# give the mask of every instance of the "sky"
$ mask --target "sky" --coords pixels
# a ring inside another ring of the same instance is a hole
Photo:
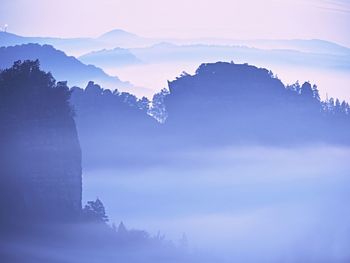
[[[346,0],[209,0],[126,0],[8,0],[1,0],[0,15],[0,25],[8,24],[8,31],[22,35],[35,36],[79,37],[84,36],[94,37],[113,29],[120,28],[143,36],[154,37],[172,37],[179,38],[202,37],[210,37],[244,39],[266,38],[271,39],[282,39],[301,38],[305,39],[318,38],[336,42],[343,45],[350,46],[350,34],[348,34],[348,25],[350,25],[350,1]]]

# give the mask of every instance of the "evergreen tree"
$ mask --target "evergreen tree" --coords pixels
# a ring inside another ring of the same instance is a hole
[[[118,234],[123,235],[124,235],[128,232],[123,222],[121,221],[118,227],[118,231],[117,229]]]
[[[137,101],[137,107],[141,110],[147,112],[149,109],[150,104],[150,100],[148,98],[144,97],[141,98],[141,99]]]
[[[342,110],[340,102],[338,98],[337,98],[335,102],[335,106],[334,111],[335,111],[334,113],[338,116],[342,114]]]
[[[169,94],[169,91],[167,89],[163,89],[158,93],[156,93],[153,97],[152,102],[152,106],[149,111],[150,115],[152,116],[161,123],[164,123],[168,116],[164,101],[165,97]]]
[[[301,96],[304,98],[309,99],[314,98],[314,92],[312,88],[310,83],[308,82],[306,82],[302,85],[301,90]]]
[[[312,89],[313,93],[313,98],[317,100],[318,101],[322,100],[321,99],[319,93],[319,89],[318,91],[317,85],[313,85]]]
[[[101,222],[105,223],[109,221],[108,217],[106,214],[104,206],[101,200],[97,198],[95,201],[88,201],[83,210],[83,213],[84,217],[87,221],[96,222]]]

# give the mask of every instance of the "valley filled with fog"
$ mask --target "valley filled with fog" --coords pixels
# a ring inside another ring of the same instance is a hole
[[[350,91],[350,48],[343,33],[334,38],[334,25],[327,34],[294,34],[275,22],[277,34],[260,34],[261,29],[269,29],[259,18],[248,21],[238,8],[228,8],[220,13],[237,12],[235,19],[239,34],[199,36],[198,28],[180,37],[176,28],[159,37],[147,37],[147,30],[140,30],[140,35],[118,28],[96,35],[73,37],[67,35],[30,36],[13,33],[7,23],[0,28],[0,263],[108,263],[115,262],[138,263],[233,263],[347,263],[350,259]],[[286,22],[282,14],[293,15],[290,29],[307,21],[318,29],[327,22],[326,18],[318,19],[299,1],[289,1],[283,4],[273,0],[268,6],[274,10],[272,18]],[[337,20],[350,10],[344,1],[315,1],[313,12],[338,12]],[[253,14],[268,14],[265,3],[256,1]],[[241,1],[245,11],[252,9],[248,3]],[[176,4],[176,8],[187,12],[190,8]],[[142,11],[148,18],[137,25],[149,22],[149,12]],[[254,34],[246,28],[258,26]],[[293,13],[290,8],[293,4],[299,7]],[[100,22],[89,14],[89,21]],[[215,22],[205,16],[204,22]],[[205,11],[205,5],[201,3],[200,11]],[[191,11],[191,21],[197,16]],[[229,7],[235,1],[226,1]],[[67,13],[58,13],[63,18]]]
[[[350,214],[347,208],[350,187],[348,175],[350,170],[349,158],[350,148],[338,146],[317,145],[302,147],[283,147],[241,146],[218,149],[212,151],[202,150],[190,152],[180,156],[169,154],[163,164],[153,165],[135,168],[100,170],[84,170],[84,199],[89,200],[98,197],[104,200],[111,221],[123,221],[136,228],[147,229],[152,233],[160,232],[175,241],[181,238],[182,233],[186,233],[191,251],[210,251],[223,259],[250,262],[278,262],[282,259],[287,262],[329,262],[330,258],[340,260],[349,257]]]

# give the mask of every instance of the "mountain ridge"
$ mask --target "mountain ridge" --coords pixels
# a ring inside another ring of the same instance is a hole
[[[219,38],[195,38],[191,39],[161,38],[148,38],[120,29],[114,29],[95,37],[81,37],[71,38],[22,36],[17,34],[6,32],[0,32],[0,46],[5,46],[17,44],[23,44],[32,42],[42,44],[51,44],[65,51],[65,47],[70,52],[74,50],[74,49],[66,47],[70,45],[74,46],[78,44],[85,46],[85,54],[94,50],[106,48],[111,49],[118,46],[118,41],[120,41],[119,46],[125,48],[147,46],[154,45],[163,42],[169,42],[175,44],[214,44],[226,46],[227,45],[240,45],[260,47],[269,45],[279,49],[285,49],[285,45],[292,46],[292,49],[298,50],[298,48],[305,51],[318,50],[322,53],[329,52],[333,54],[350,54],[350,48],[332,41],[320,39],[241,39]],[[102,43],[105,42],[114,42],[112,46],[108,43]],[[82,55],[84,51],[79,53]]]
[[[123,82],[117,77],[108,76],[102,69],[92,65],[87,65],[72,56],[67,56],[64,52],[57,49],[50,45],[26,44],[7,47],[0,47],[0,68],[4,69],[10,67],[16,60],[39,60],[43,69],[52,72],[58,80],[67,80],[70,86],[85,86],[91,80],[99,82],[105,86],[112,89],[121,88],[131,88],[132,85],[128,82]]]

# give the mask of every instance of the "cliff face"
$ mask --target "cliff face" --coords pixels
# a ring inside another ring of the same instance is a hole
[[[69,105],[67,101],[70,94],[64,84],[56,85],[51,76],[39,71],[39,64],[25,65],[26,61],[16,69],[12,68],[1,73],[0,80],[0,91],[3,99],[0,108],[0,177],[1,181],[0,198],[0,208],[3,220],[12,220],[59,221],[77,218],[81,210],[82,182],[81,151],[74,121]],[[45,82],[45,77],[49,76],[49,82]],[[34,74],[35,70],[39,74]]]
[[[10,211],[14,211],[20,215],[28,217],[40,219],[49,218],[68,218],[76,216],[80,212],[81,206],[81,194],[82,190],[81,173],[81,153],[74,122],[72,119],[64,122],[58,121],[49,121],[31,120],[26,123],[21,122],[12,124],[9,133],[4,137],[6,141],[2,141],[2,145],[5,145],[2,151],[6,158],[6,163],[2,169],[6,167],[6,181],[10,181],[11,189],[10,197],[12,201]]]

